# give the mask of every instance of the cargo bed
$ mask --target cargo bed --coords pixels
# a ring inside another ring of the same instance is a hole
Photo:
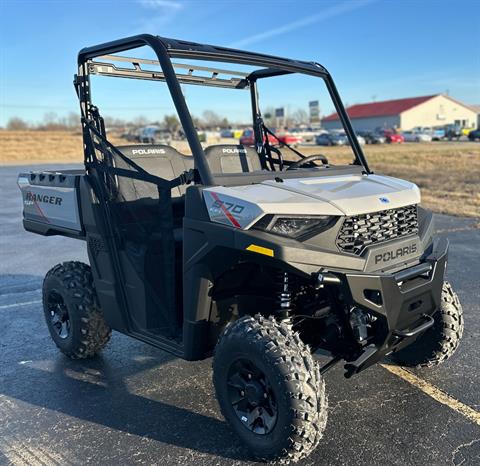
[[[84,169],[73,169],[57,171],[52,170],[46,171],[34,171],[27,173],[21,173],[18,177],[17,183],[22,193],[23,203],[23,227],[28,231],[46,236],[61,235],[75,238],[85,239],[85,232],[81,220],[80,213],[81,209],[79,191],[80,178],[86,174]]]

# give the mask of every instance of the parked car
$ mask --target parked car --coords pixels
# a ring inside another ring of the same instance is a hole
[[[159,144],[168,145],[171,143],[172,139],[171,135],[169,131],[155,126],[151,126],[143,129],[143,131],[140,138],[140,142],[144,143],[153,144]]]
[[[431,140],[436,141],[443,139],[445,136],[445,127],[443,126],[437,126],[433,127],[427,126],[417,126],[412,129],[413,132],[418,133],[422,133],[431,136]]]
[[[366,141],[364,137],[360,135],[357,134],[357,141],[358,141],[361,146],[362,144],[362,146],[366,144]]]
[[[248,129],[244,130],[238,142],[242,145],[251,146],[255,145],[255,137],[253,129]],[[272,144],[278,144],[278,142],[277,138],[276,138],[271,135],[269,135],[269,143]],[[291,144],[288,141],[287,144]]]
[[[379,133],[371,131],[359,131],[356,136],[361,136],[365,141],[366,144],[382,144],[386,142],[386,138],[382,135]]]
[[[141,132],[142,134],[143,129],[131,129],[126,132],[125,132],[120,136],[130,142],[140,142]]]
[[[438,141],[444,138],[445,136],[445,128],[441,126],[437,126],[432,128],[433,133],[432,134],[432,140],[437,141]]]
[[[360,135],[357,133],[356,132],[358,144],[359,143],[362,146],[366,144],[366,142],[364,138]],[[345,132],[341,131],[336,134],[338,134],[346,138],[346,145],[350,145],[350,143],[347,136]]]
[[[403,137],[405,142],[431,142],[433,137],[429,134],[423,132],[409,131],[403,131],[402,134]]]
[[[289,130],[290,133],[301,138],[305,142],[314,142],[316,136],[320,134],[322,130],[318,128],[308,127],[306,128],[293,128]]]
[[[316,144],[325,146],[344,145],[348,144],[348,139],[344,133],[325,133],[318,135],[315,139]]]
[[[242,145],[249,146],[253,146],[255,143],[255,138],[253,129],[247,129],[245,130],[244,130],[240,138],[239,139],[239,143]]]
[[[250,129],[245,129],[240,137],[239,142],[241,144],[244,146],[251,146],[255,145],[255,134],[253,131],[253,129],[249,128]],[[280,137],[276,138],[270,134],[268,136],[268,142],[271,144],[278,144],[278,140]],[[285,139],[288,145],[289,144],[290,144],[289,140]]]
[[[220,137],[225,138],[233,138],[234,136],[233,130],[231,129],[222,129],[220,133]]]
[[[385,137],[387,143],[403,143],[404,139],[402,135],[390,129],[383,129],[378,132]]]
[[[279,142],[295,147],[301,143],[303,142],[303,138],[299,135],[297,134],[293,134],[289,132],[283,132],[276,135]]]
[[[476,129],[469,132],[468,137],[469,140],[471,141],[480,140],[480,127]]]
[[[458,125],[452,124],[445,126],[445,137],[449,140],[456,138],[457,142],[463,134],[462,128]]]

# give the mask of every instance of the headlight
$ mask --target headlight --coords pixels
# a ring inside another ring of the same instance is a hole
[[[262,230],[271,233],[296,239],[305,237],[325,231],[335,223],[337,217],[329,216],[311,216],[307,217],[303,216],[276,216],[269,214],[267,214],[254,224],[252,228]]]

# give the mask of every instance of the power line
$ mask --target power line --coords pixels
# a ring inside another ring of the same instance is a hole
[[[0,107],[4,108],[23,109],[32,109],[55,110],[74,110],[74,106],[70,107],[60,106],[32,105],[6,104],[0,104]],[[102,108],[106,110],[130,110],[135,111],[162,110],[166,110],[175,111],[174,107],[165,107],[161,106],[155,107],[111,107],[107,106]]]

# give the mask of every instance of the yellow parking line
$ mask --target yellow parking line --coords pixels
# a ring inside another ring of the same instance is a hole
[[[431,384],[399,366],[382,365],[382,367],[388,371],[416,387],[438,402],[445,405],[454,410],[478,425],[480,425],[480,412],[462,403]]]

